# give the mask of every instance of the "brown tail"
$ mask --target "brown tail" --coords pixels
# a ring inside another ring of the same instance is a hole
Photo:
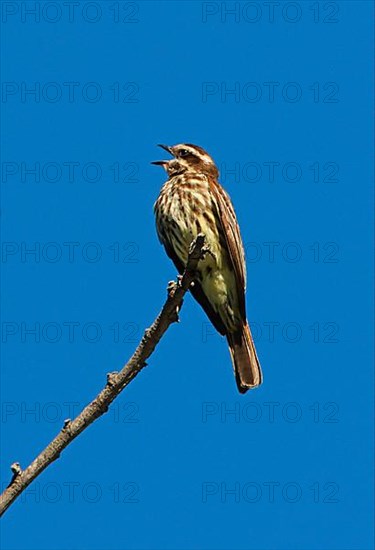
[[[252,337],[248,324],[245,324],[238,332],[228,334],[227,338],[230,351],[238,389],[240,393],[245,393],[250,389],[259,386],[262,382],[262,373]]]

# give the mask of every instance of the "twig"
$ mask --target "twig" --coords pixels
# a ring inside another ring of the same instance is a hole
[[[73,420],[67,419],[59,433],[24,471],[18,463],[12,464],[11,468],[13,476],[9,484],[0,497],[0,517],[37,476],[59,457],[62,451],[83,431],[92,423],[106,412],[113,401],[146,365],[146,359],[150,357],[159,341],[172,323],[178,321],[178,312],[182,305],[184,296],[194,279],[194,275],[198,262],[206,252],[204,245],[205,237],[201,233],[191,245],[186,269],[182,277],[178,277],[178,282],[170,282],[168,286],[168,297],[160,313],[150,328],[146,329],[141,341],[133,355],[120,372],[115,372],[107,374],[107,381],[106,385],[93,401],[85,407],[81,413]]]

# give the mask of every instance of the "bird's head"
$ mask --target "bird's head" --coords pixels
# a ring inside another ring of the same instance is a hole
[[[177,175],[187,171],[203,173],[217,178],[219,174],[218,170],[213,160],[204,149],[199,146],[191,144],[179,144],[174,146],[158,145],[171,154],[173,158],[169,160],[155,161],[151,164],[160,165],[165,169],[169,176]]]

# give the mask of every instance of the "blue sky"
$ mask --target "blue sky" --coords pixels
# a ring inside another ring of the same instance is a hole
[[[167,283],[177,274],[156,238],[152,208],[165,175],[149,162],[160,157],[156,143],[195,142],[210,151],[221,171],[221,180],[235,204],[248,258],[247,306],[264,374],[264,386],[241,397],[236,391],[226,342],[215,333],[193,298],[186,296],[179,325],[171,327],[145,369],[118,399],[110,411],[80,436],[8,511],[1,526],[2,547],[7,550],[130,549],[366,550],[372,548],[372,441],[373,407],[371,283],[372,279],[372,80],[373,8],[371,2],[281,2],[272,9],[262,2],[80,2],[72,12],[64,2],[2,2],[2,360],[1,477],[3,485],[9,483],[9,464],[18,460],[24,468],[59,431],[65,418],[75,415],[104,386],[106,373],[122,367],[165,300]]]

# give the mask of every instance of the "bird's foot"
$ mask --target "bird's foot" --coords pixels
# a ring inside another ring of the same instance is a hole
[[[207,256],[205,255],[210,255],[214,260],[215,258],[215,256],[211,249],[209,245],[205,244],[202,249],[202,259],[203,259]]]

